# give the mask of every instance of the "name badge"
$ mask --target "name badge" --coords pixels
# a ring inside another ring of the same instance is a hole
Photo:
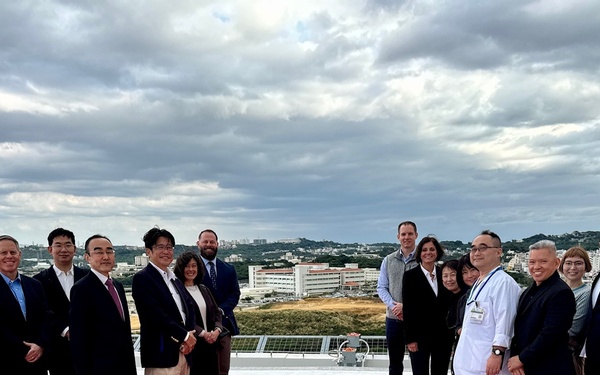
[[[481,307],[479,306],[479,302],[475,301],[476,306],[470,311],[470,319],[471,323],[477,324],[481,324],[484,318],[485,314],[485,310]]]

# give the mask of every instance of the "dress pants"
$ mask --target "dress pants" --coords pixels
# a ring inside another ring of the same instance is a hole
[[[402,375],[404,368],[403,363],[406,346],[404,332],[404,322],[396,319],[386,318],[386,337],[389,359],[389,375]]]

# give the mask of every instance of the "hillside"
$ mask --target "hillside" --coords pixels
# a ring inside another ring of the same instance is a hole
[[[266,305],[259,308],[235,312],[243,335],[343,335],[350,332],[358,332],[364,335],[385,335],[385,306],[378,298],[308,298],[303,300]]]

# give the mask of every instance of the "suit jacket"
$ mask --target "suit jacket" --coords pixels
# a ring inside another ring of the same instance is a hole
[[[23,316],[19,303],[3,278],[0,278],[0,352],[3,358],[2,372],[18,374],[46,374],[45,363],[45,354],[36,363],[29,363],[24,359],[30,348],[22,341],[35,343],[46,350],[50,345],[51,329],[50,322],[52,318],[41,283],[34,279],[21,274],[21,283],[26,303],[27,319]]]
[[[211,331],[218,327],[222,327],[221,314],[220,310],[213,296],[205,285],[199,284],[198,287],[204,299],[206,306],[206,328],[204,326],[198,304],[194,303],[195,314],[196,318],[196,329],[197,343],[192,352],[192,361],[190,374],[214,375],[218,375],[219,371],[217,351],[217,342],[209,345],[199,334],[204,330]],[[190,296],[195,303],[195,299],[190,295]]]
[[[230,264],[224,262],[217,258],[212,262],[216,262],[217,288],[213,287],[208,268],[208,266],[202,283],[207,286],[214,297],[223,314],[222,319],[223,326],[229,330],[232,335],[239,335],[239,330],[235,316],[233,311],[239,302],[240,296],[240,290],[236,272],[234,267]]]
[[[194,303],[180,280],[176,279],[174,283],[180,297],[186,317],[184,322],[167,285],[159,272],[152,264],[148,264],[145,268],[134,275],[132,283],[132,293],[141,324],[140,337],[141,361],[142,367],[157,368],[166,368],[176,366],[179,360],[179,349],[189,331],[194,330],[195,324]]]
[[[520,295],[514,327],[514,335],[511,346],[511,356],[518,355],[520,360],[524,365],[524,370],[527,375],[558,374],[564,375],[575,374],[571,352],[568,346],[569,335],[568,331],[571,326],[576,307],[573,291],[560,279],[557,270],[553,275],[538,286],[534,283]]]
[[[430,343],[435,341],[442,342],[442,338],[446,339],[448,345],[451,345],[450,330],[446,320],[449,308],[450,300],[450,293],[443,285],[440,267],[436,266],[436,280],[438,288],[438,295],[436,296],[420,266],[405,272],[403,280],[403,306],[404,326],[406,343],[416,342],[421,344],[425,342]]]
[[[113,374],[136,375],[136,367],[131,332],[130,320],[124,288],[119,282],[113,279],[113,284],[118,294],[126,319],[122,318],[107,288],[93,271],[86,275],[71,288],[71,299],[69,319],[71,349],[76,372],[81,375],[102,374]]]
[[[53,324],[54,332],[52,336],[52,341],[48,353],[49,368],[59,370],[63,373],[74,373],[70,349],[69,341],[66,337],[62,337],[61,334],[68,325],[70,303],[59,281],[53,266],[46,269],[32,277],[41,282],[47,299],[49,308],[53,313]],[[73,266],[73,273],[75,283],[85,276],[90,271]]]
[[[598,299],[594,307],[592,304],[593,291],[600,278],[600,274],[593,280],[590,296],[590,303],[589,307],[590,311],[588,315],[586,342],[585,344],[586,348],[586,370],[588,366],[593,364],[595,369],[600,367],[600,296]]]

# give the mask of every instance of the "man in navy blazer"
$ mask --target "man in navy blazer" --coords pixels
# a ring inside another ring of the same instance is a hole
[[[17,239],[7,235],[0,235],[0,353],[2,353],[2,373],[26,375],[46,375],[45,362],[45,352],[50,343],[51,329],[50,323],[51,315],[42,286],[39,281],[19,273],[18,269],[22,255]]]
[[[98,234],[90,237],[85,244],[85,252],[84,256],[90,265],[91,271],[71,288],[71,300],[69,317],[70,339],[71,347],[76,374],[83,375],[102,375],[109,374],[136,375],[136,369],[129,314],[124,288],[120,283],[110,277],[110,272],[115,264],[115,251],[111,242],[107,237]]]
[[[547,240],[541,240],[530,246],[528,266],[529,272],[535,282],[520,295],[514,327],[514,335],[511,345],[511,357],[508,362],[508,369],[512,374],[541,375],[550,374],[575,375],[575,370],[571,351],[568,346],[569,338],[568,331],[571,326],[576,307],[574,294],[565,282],[561,280],[557,270],[561,261],[557,256],[554,242]]]
[[[173,235],[167,230],[154,227],[147,232],[143,238],[149,263],[146,267],[134,275],[132,283],[132,295],[135,302],[141,325],[140,339],[141,361],[147,375],[158,373],[162,375],[182,375],[189,374],[190,358],[189,354],[196,343],[196,339],[194,335],[195,319],[193,302],[181,282],[168,267],[173,260],[175,239]]]
[[[222,338],[219,342],[218,351],[220,375],[227,375],[230,368],[231,342],[231,335],[235,335],[239,334],[239,330],[233,310],[238,304],[240,297],[240,290],[236,272],[233,266],[216,258],[218,250],[218,237],[215,231],[207,229],[200,232],[197,244],[203,261],[206,268],[206,273],[203,280],[203,284],[207,286],[214,297],[222,312],[222,325],[229,330],[230,334]]]
[[[47,363],[50,375],[71,375],[75,374],[69,343],[69,331],[68,320],[70,301],[70,291],[73,285],[87,274],[88,270],[82,269],[73,265],[73,260],[76,250],[74,232],[61,228],[55,228],[48,236],[48,251],[52,257],[54,264],[50,267],[40,272],[33,277],[42,283],[49,307],[53,313],[56,332],[53,336],[48,353]]]
[[[600,302],[598,301],[600,298],[600,274],[598,274],[592,284],[592,288],[590,298],[590,314],[588,322],[589,323],[584,348],[582,351],[582,356],[585,355],[585,374],[600,374]]]

